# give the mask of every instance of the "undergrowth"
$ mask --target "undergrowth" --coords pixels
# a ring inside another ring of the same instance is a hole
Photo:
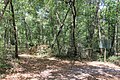
[[[109,62],[111,62],[119,66],[120,66],[120,56],[111,56],[106,60]]]
[[[12,66],[8,63],[9,59],[8,61],[7,56],[8,55],[6,51],[1,49],[0,52],[0,74],[4,74],[6,71],[6,70],[11,68]]]

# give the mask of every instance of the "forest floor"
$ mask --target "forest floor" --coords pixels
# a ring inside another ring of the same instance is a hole
[[[115,65],[111,63],[105,62],[107,63],[94,61],[93,62],[81,61],[83,62],[78,61],[74,61],[64,60],[57,59],[53,57],[49,58],[41,58],[30,55],[23,54],[18,56],[20,56],[20,59],[18,60],[14,60],[10,61],[11,63],[14,67],[7,71],[6,74],[2,75],[0,80],[120,80],[120,67]]]

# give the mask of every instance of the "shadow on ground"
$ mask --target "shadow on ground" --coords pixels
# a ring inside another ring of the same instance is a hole
[[[99,63],[95,65],[90,65],[95,63],[88,64],[90,63],[88,62],[71,61],[65,60],[60,60],[53,58],[43,58],[43,59],[32,57],[21,57],[19,61],[15,62],[14,62],[13,66],[14,65],[13,69],[10,70],[8,74],[6,74],[2,80],[34,80],[56,80],[71,80],[69,79],[76,80],[120,80],[120,68],[116,66],[109,66],[109,64],[106,65],[102,62],[103,63],[99,62]]]

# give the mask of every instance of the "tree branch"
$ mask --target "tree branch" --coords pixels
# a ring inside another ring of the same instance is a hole
[[[58,32],[54,38],[52,45],[52,49],[54,45],[57,38],[61,32],[63,27],[68,14],[70,10],[70,8],[69,8],[63,20],[62,24],[61,24]]]
[[[8,4],[9,4],[9,0],[5,0],[7,1],[3,3],[5,3],[5,5],[1,13],[0,14],[0,20],[1,20],[4,14]]]

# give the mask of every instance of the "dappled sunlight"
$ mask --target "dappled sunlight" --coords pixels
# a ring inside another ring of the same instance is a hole
[[[113,64],[109,62],[102,62],[95,61],[91,62],[86,63],[89,65],[102,67],[112,67],[110,68],[120,69],[120,67],[115,65],[116,64]]]
[[[0,0],[0,58],[0,80],[120,80],[120,0]]]
[[[41,77],[46,78],[51,75],[53,74],[51,72],[59,71],[57,69],[55,70],[54,70],[50,69],[52,70],[48,69],[46,70],[45,70],[40,73]]]
[[[29,73],[13,73],[15,74],[7,75],[5,80],[18,80],[31,79],[37,78],[37,79],[41,76],[39,74]],[[3,78],[3,80],[4,80],[4,79]]]
[[[97,61],[91,62],[83,62],[77,61],[61,60],[57,59],[53,57],[45,58],[41,58],[31,57],[24,55],[26,56],[21,56],[19,61],[15,63],[17,64],[17,66],[12,68],[6,76],[2,79],[0,80],[56,80],[71,80],[69,79],[76,80],[97,80],[95,79],[102,80],[119,80],[120,78],[120,67],[119,67],[115,65],[110,63],[98,62]]]
[[[111,69],[111,68],[97,67],[88,65],[88,66],[74,67],[71,69],[72,74],[74,71],[74,74],[84,74],[82,73],[87,74],[88,74],[92,76],[97,77],[102,76],[107,79],[108,77],[108,79],[111,78],[115,79],[116,80],[119,78],[120,78],[120,70]],[[117,79],[114,78],[118,77],[117,78]]]

